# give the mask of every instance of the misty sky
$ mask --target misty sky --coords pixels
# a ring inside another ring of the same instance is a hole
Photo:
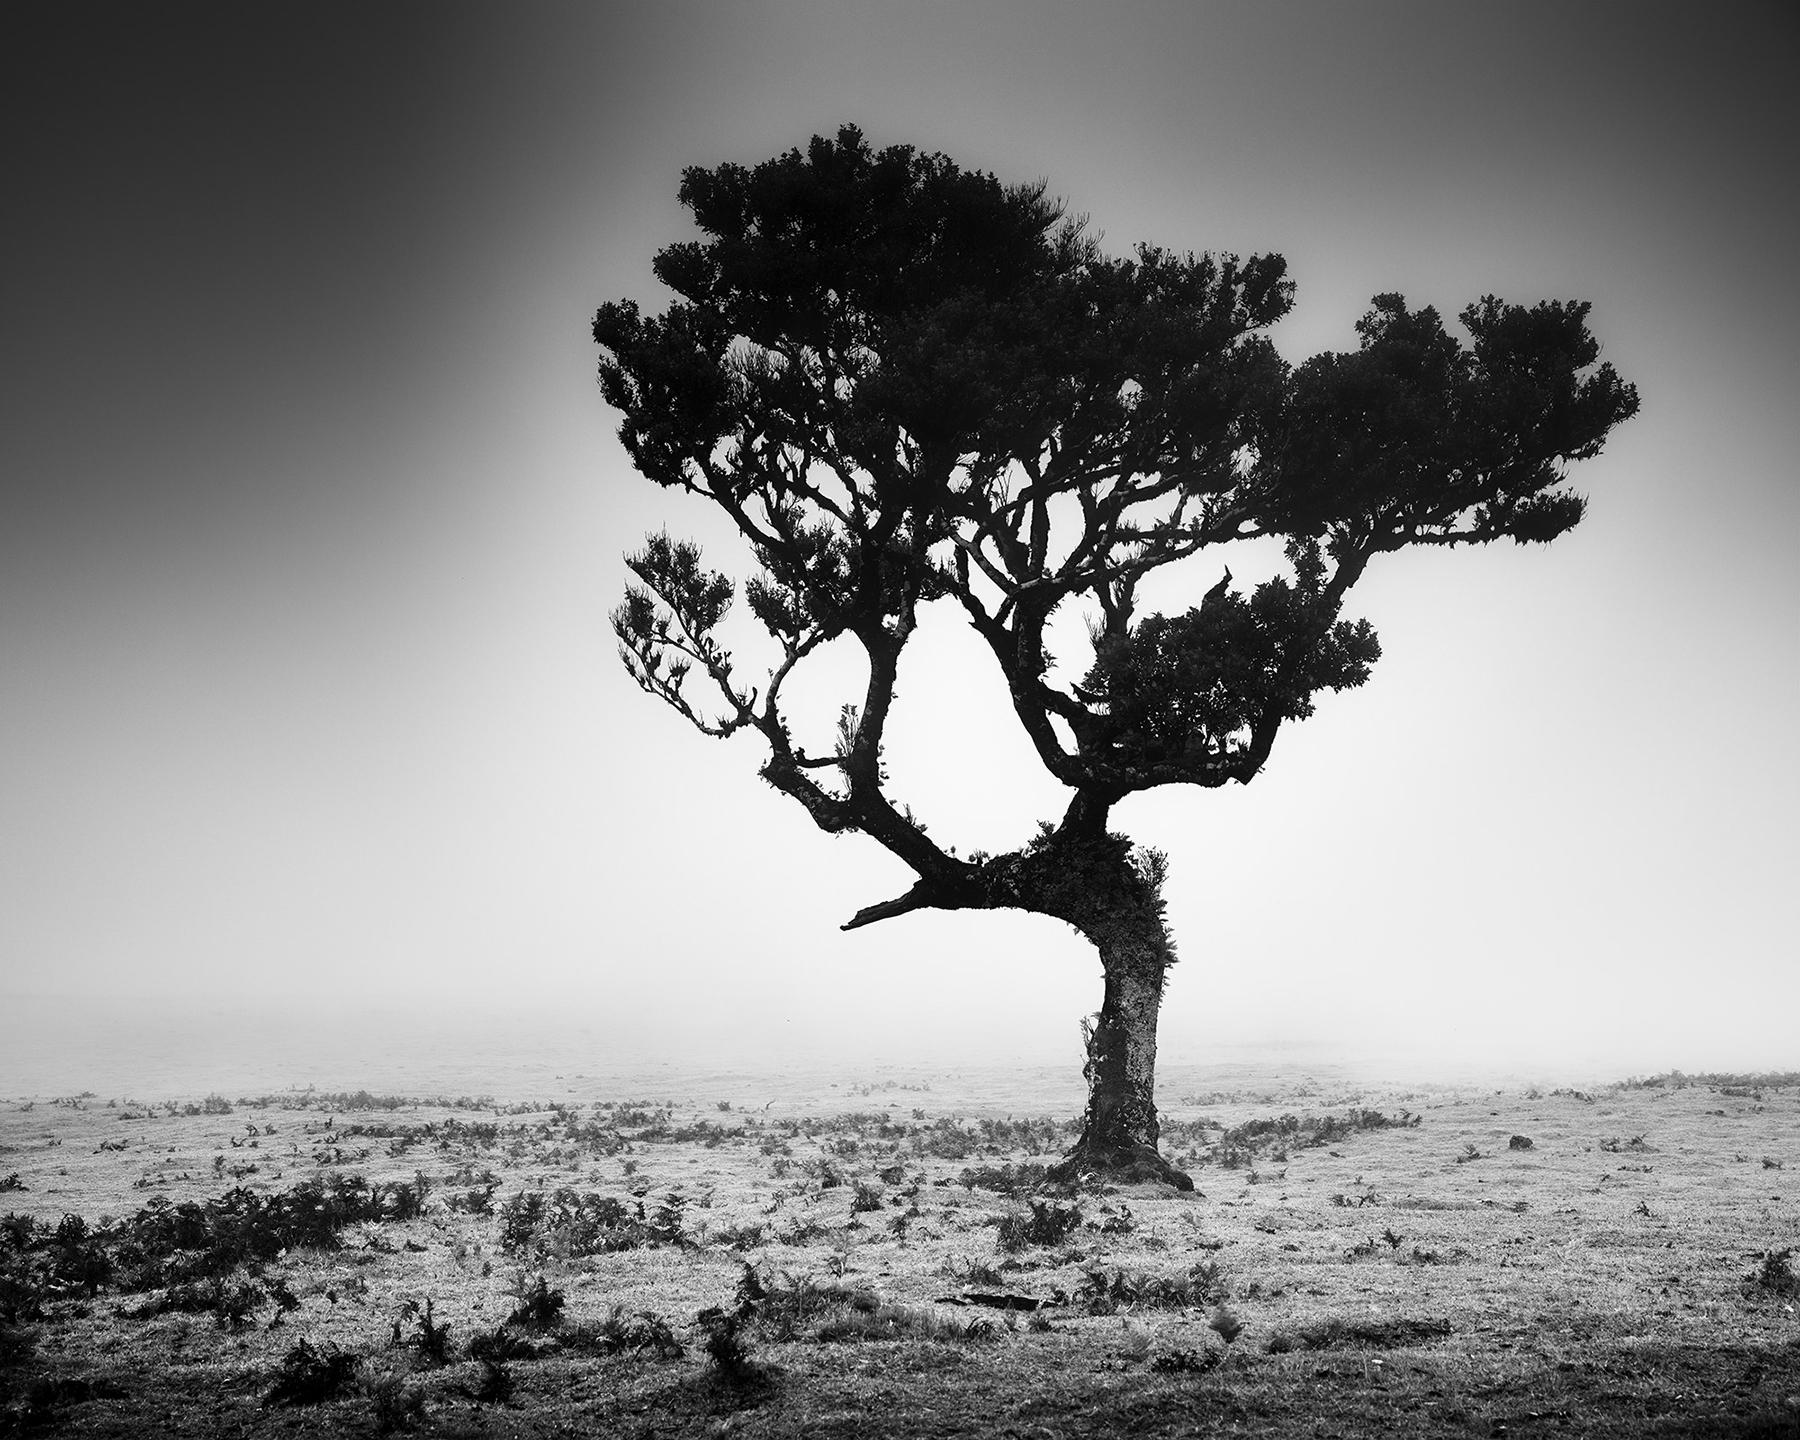
[[[953,4],[331,5],[36,5],[13,17],[5,62],[4,386],[0,386],[0,993],[195,1001],[247,1016],[391,1002],[581,1018],[613,1045],[681,1054],[1080,1059],[1076,1018],[1099,1004],[1098,960],[1073,933],[1037,916],[927,913],[841,935],[839,923],[910,878],[870,840],[827,837],[757,778],[758,741],[707,742],[629,683],[606,622],[625,580],[621,554],[661,525],[712,541],[711,562],[744,573],[711,516],[632,473],[594,382],[593,309],[624,295],[661,309],[651,255],[691,232],[674,196],[683,165],[761,160],[848,121],[1017,181],[1045,177],[1108,245],[1284,252],[1299,292],[1275,339],[1289,359],[1354,344],[1353,323],[1378,291],[1454,313],[1477,296],[1587,298],[1606,358],[1641,389],[1643,409],[1576,478],[1589,518],[1554,546],[1387,557],[1350,598],[1385,646],[1372,680],[1286,732],[1254,786],[1134,797],[1114,822],[1171,854],[1170,914],[1180,951],[1161,1028],[1166,1062],[1274,1041],[1545,1069],[1800,1066],[1795,936],[1800,792],[1800,290],[1792,254],[1800,219],[1800,19],[1789,5]],[[927,623],[903,675],[891,759],[898,791],[949,844],[1010,849],[1062,808],[969,640],[948,612]],[[1212,561],[1153,598],[1183,608],[1218,574]],[[821,725],[846,698],[820,679]]]

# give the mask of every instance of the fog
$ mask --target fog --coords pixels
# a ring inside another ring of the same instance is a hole
[[[53,1089],[136,1051],[267,1062],[286,1082],[362,1085],[390,1048],[451,1063],[484,1035],[530,1064],[823,1065],[1080,1064],[1078,1018],[1099,1005],[1098,958],[1067,928],[1024,914],[918,914],[844,935],[841,922],[910,881],[871,841],[828,837],[759,779],[756,741],[709,742],[630,684],[607,627],[629,550],[665,523],[742,576],[719,521],[633,474],[594,381],[593,309],[620,296],[661,308],[650,257],[691,232],[674,195],[683,165],[756,162],[847,121],[1017,180],[1045,177],[1107,244],[1285,253],[1299,294],[1275,339],[1289,359],[1354,343],[1353,323],[1378,291],[1453,313],[1482,294],[1589,299],[1606,358],[1642,390],[1643,412],[1576,473],[1589,518],[1551,547],[1392,557],[1351,595],[1384,643],[1372,680],[1286,732],[1253,786],[1139,795],[1117,809],[1117,827],[1168,852],[1177,946],[1161,1032],[1165,1066],[1243,1057],[1567,1078],[1668,1070],[1794,1068],[1800,609],[1795,233],[1796,21],[1778,7],[1566,6],[973,4],[47,8],[23,24],[9,93],[0,487],[0,1088]],[[1015,846],[1061,807],[965,631],[933,613],[908,660],[891,753],[898,793],[962,850]],[[826,673],[815,687],[823,726],[841,700]],[[1212,567],[1155,598],[1189,604]]]

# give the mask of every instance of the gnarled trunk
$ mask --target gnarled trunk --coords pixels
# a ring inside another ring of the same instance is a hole
[[[1191,1191],[1193,1182],[1158,1153],[1159,1126],[1154,1097],[1157,1027],[1164,981],[1175,954],[1162,916],[1163,857],[1156,851],[1134,850],[1125,838],[1100,831],[1049,835],[1005,867],[1010,902],[1066,920],[1095,945],[1103,965],[1104,989],[1101,1009],[1087,1030],[1088,1103],[1083,1131],[1074,1148],[1051,1172],[1054,1179],[1072,1180],[1091,1173],[1122,1181],[1157,1180]]]
[[[1154,1096],[1157,1028],[1164,978],[1171,957],[1159,913],[1143,917],[1154,930],[1154,944],[1114,934],[1099,947],[1105,976],[1101,1010],[1086,1030],[1089,1097],[1082,1134],[1072,1151],[1052,1172],[1055,1178],[1072,1180],[1091,1173],[1122,1181],[1157,1180],[1191,1191],[1193,1181],[1158,1153],[1159,1125]]]

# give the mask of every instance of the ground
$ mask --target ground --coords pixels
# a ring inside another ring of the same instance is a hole
[[[1164,1146],[1198,1186],[1047,1187],[1041,1172],[1074,1137],[1073,1114],[1034,1111],[1030,1091],[920,1073],[772,1084],[735,1076],[685,1084],[665,1077],[651,1093],[602,1093],[573,1076],[554,1100],[295,1093],[157,1100],[89,1095],[0,1101],[0,1434],[710,1436],[1457,1435],[1800,1436],[1800,1288],[1786,1253],[1800,1237],[1800,1076],[1666,1077],[1593,1089],[1392,1088],[1295,1075],[1164,1097]],[[303,1200],[326,1230],[277,1234]],[[183,1212],[191,1223],[180,1246],[152,1240]]]

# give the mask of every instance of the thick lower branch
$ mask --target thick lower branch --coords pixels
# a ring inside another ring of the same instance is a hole
[[[953,892],[941,883],[921,880],[904,894],[891,900],[864,907],[840,927],[846,931],[922,909],[948,909],[971,908],[971,900],[959,900]]]

